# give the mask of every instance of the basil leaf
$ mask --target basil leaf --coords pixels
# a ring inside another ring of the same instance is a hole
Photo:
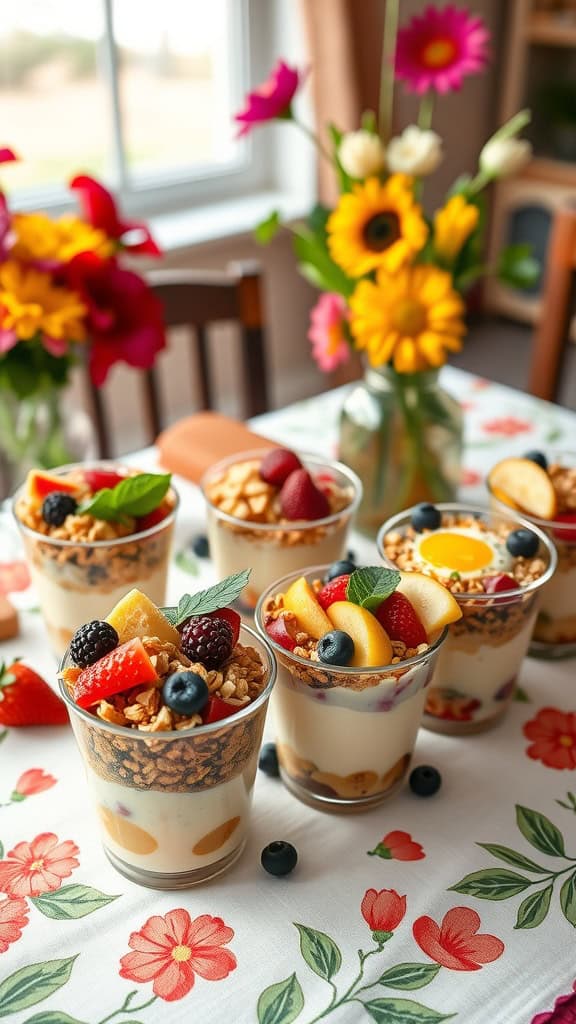
[[[152,512],[160,505],[170,486],[171,474],[149,474],[143,473],[136,476],[125,478],[113,488],[104,488],[96,493],[93,498],[78,509],[78,514],[90,514],[97,518],[109,521],[121,521],[127,517],[140,517]]]
[[[206,614],[229,605],[237,599],[248,582],[251,570],[244,570],[241,572],[230,576],[207,589],[192,595],[186,594],[180,599],[175,620],[172,624],[178,625],[193,615]],[[173,616],[172,609],[163,609],[164,613],[172,622]]]
[[[379,567],[365,567],[354,571],[351,575],[347,587],[346,595],[348,600],[371,611],[375,610],[379,605],[395,591],[401,580],[400,571]]]

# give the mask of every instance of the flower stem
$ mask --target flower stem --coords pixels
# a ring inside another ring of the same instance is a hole
[[[315,132],[302,122],[292,116],[292,121],[306,136],[316,147],[323,158],[327,160],[332,166],[334,162],[332,156],[323,144],[318,136]]]
[[[394,64],[399,14],[399,0],[386,0],[385,11],[382,56],[380,79],[379,110],[379,127],[380,137],[386,146],[392,133],[394,86]]]
[[[120,1014],[129,1012],[132,1013],[137,1013],[146,1008],[155,1002],[158,996],[153,996],[147,1001],[139,1006],[131,1006],[131,1001],[138,991],[134,990],[128,994],[120,1008],[114,1011],[97,1023],[98,1024],[105,1024]]]
[[[434,95],[432,91],[430,91],[422,97],[419,109],[418,118],[418,126],[423,130],[427,130],[431,128],[434,103]]]
[[[345,1003],[354,1001],[356,994],[355,990],[363,978],[364,972],[364,964],[369,957],[375,954],[382,952],[382,947],[380,946],[365,953],[361,950],[358,950],[358,954],[360,965],[358,973],[348,988],[342,996],[335,1000],[336,992],[335,985],[333,996],[328,1006],[312,1019],[308,1024],[315,1024],[322,1019],[326,1018],[330,1013]],[[373,987],[368,985],[363,987],[368,988]]]

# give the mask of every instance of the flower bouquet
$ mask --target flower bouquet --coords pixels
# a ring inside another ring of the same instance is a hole
[[[72,179],[69,187],[78,198],[83,216],[67,215],[55,220],[42,212],[11,212],[4,194],[0,191],[0,459],[10,489],[31,465],[50,468],[87,453],[80,450],[87,437],[71,436],[71,411],[63,394],[73,365],[85,359],[94,385],[101,387],[114,363],[122,361],[139,368],[151,368],[158,352],[166,346],[162,307],[142,277],[120,265],[120,253],[161,255],[146,225],[122,219],[111,194],[91,177],[83,174]],[[17,159],[11,150],[0,150],[0,162]]]
[[[452,352],[460,351],[465,333],[465,293],[480,277],[493,272],[517,288],[532,285],[539,271],[528,246],[515,245],[503,250],[495,266],[487,266],[483,253],[486,187],[496,179],[516,174],[531,157],[530,143],[517,137],[531,117],[523,110],[495,133],[483,147],[475,173],[458,176],[440,209],[425,213],[425,179],[435,171],[443,159],[442,140],[432,128],[434,97],[461,88],[465,76],[481,71],[487,62],[489,33],[480,19],[452,6],[428,9],[397,31],[399,0],[387,0],[378,118],[371,110],[363,115],[360,130],[344,133],[330,123],[327,143],[305,128],[334,170],[340,195],[334,210],[318,204],[306,223],[290,225],[300,272],[323,293],[312,313],[309,336],[314,357],[322,371],[330,371],[346,361],[353,350],[363,354],[367,367],[365,381],[350,394],[343,408],[340,431],[340,457],[363,478],[364,492],[358,526],[373,535],[384,518],[416,501],[453,499],[459,482],[462,428],[459,405],[438,386],[438,371]],[[268,120],[281,119],[297,123],[292,103],[305,75],[280,61],[267,82],[248,97],[245,109],[236,116],[242,135]],[[399,135],[392,135],[393,90],[395,78],[421,97],[417,124],[408,125]],[[255,230],[258,241],[268,243],[281,225],[276,211]]]

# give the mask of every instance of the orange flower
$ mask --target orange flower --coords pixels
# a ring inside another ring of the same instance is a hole
[[[191,920],[189,913],[183,907],[169,911],[164,917],[154,916],[148,919],[140,931],[132,933],[128,944],[134,951],[121,958],[120,976],[138,983],[153,981],[153,993],[166,1001],[174,1001],[186,995],[194,985],[196,973],[210,981],[223,979],[238,965],[234,953],[221,947],[233,938],[234,932],[218,917],[203,915]]]
[[[533,741],[526,752],[529,757],[535,760],[539,760],[546,766],[559,770],[576,770],[576,713],[570,712],[562,712],[553,708],[542,708],[536,716],[524,725],[523,730],[525,737]]]
[[[401,922],[406,912],[406,896],[401,896],[394,890],[380,890],[370,889],[366,892],[361,904],[362,915],[373,932],[388,933],[393,931]]]
[[[12,795],[12,800],[21,800],[27,797],[44,791],[55,785],[57,781],[55,777],[45,772],[41,769],[34,768],[25,772],[19,777]]]
[[[12,896],[36,896],[59,888],[63,879],[69,876],[74,868],[80,866],[76,856],[80,849],[70,840],[59,844],[57,835],[50,833],[41,833],[31,843],[21,842],[8,852],[6,859],[0,861],[0,891]]]
[[[5,953],[9,945],[17,940],[21,937],[22,930],[28,922],[28,907],[24,899],[9,897],[0,902],[0,953]]]
[[[464,907],[455,907],[446,913],[440,926],[427,916],[419,917],[413,924],[413,935],[420,948],[435,962],[451,970],[466,971],[479,970],[482,965],[498,959],[504,951],[504,943],[498,938],[490,934],[477,934],[481,923],[479,915],[474,910]]]

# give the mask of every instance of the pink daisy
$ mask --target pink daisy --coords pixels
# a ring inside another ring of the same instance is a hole
[[[422,94],[434,89],[439,94],[460,90],[465,76],[481,71],[488,61],[487,44],[490,36],[481,18],[469,15],[467,11],[449,5],[440,9],[429,5],[421,16],[416,16],[398,33],[395,74],[397,78],[404,80],[409,91]]]
[[[348,317],[347,305],[345,299],[337,293],[323,293],[311,313],[311,322],[308,337],[312,344],[312,354],[320,369],[324,372],[329,372],[347,361],[349,357],[349,348],[346,338],[346,325]]]

